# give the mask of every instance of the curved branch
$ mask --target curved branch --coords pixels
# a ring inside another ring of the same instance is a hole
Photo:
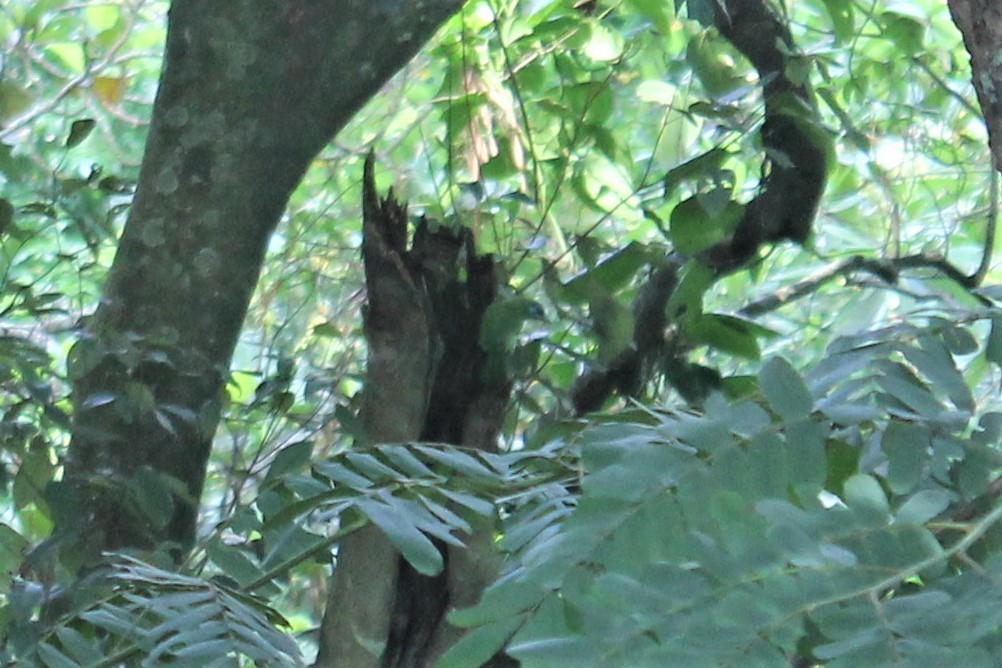
[[[816,106],[808,84],[793,81],[787,74],[788,55],[795,52],[795,44],[785,24],[766,0],[719,0],[715,6],[715,24],[719,31],[752,63],[759,75],[765,100],[765,119],[760,132],[766,156],[760,193],[748,203],[732,237],[703,252],[701,259],[720,273],[736,270],[756,255],[760,245],[786,239],[802,244],[807,240],[826,182],[830,140],[818,122]]]

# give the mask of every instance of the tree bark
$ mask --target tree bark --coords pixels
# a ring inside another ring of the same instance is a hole
[[[480,346],[480,329],[484,314],[497,297],[498,281],[493,257],[476,255],[471,233],[419,224],[409,245],[406,211],[389,196],[381,201],[375,192],[370,155],[363,184],[363,254],[368,298],[364,321],[368,352],[361,417],[367,436],[374,442],[420,441],[446,443],[487,451],[495,450],[512,386],[507,378],[492,379],[485,373],[488,354]],[[450,608],[472,606],[498,572],[494,524],[480,517],[460,548],[439,544],[445,566],[437,576],[424,576],[411,567],[373,525],[348,535],[341,541],[322,626],[317,666],[414,668],[430,665],[462,635],[462,630],[449,625],[444,618]]]
[[[1002,6],[992,0],[949,0],[948,4],[954,21],[961,33],[970,56],[972,71],[972,79],[989,133],[989,142],[996,169],[1002,169]]]
[[[106,549],[171,547],[176,558],[193,542],[199,498],[229,363],[270,236],[292,191],[313,158],[369,97],[414,55],[431,33],[460,6],[462,0],[243,0],[227,2],[174,1],[170,10],[164,65],[134,202],[100,304],[71,356],[75,420],[64,482],[51,491],[56,517],[55,541],[63,555],[83,555],[71,566],[81,569]]]

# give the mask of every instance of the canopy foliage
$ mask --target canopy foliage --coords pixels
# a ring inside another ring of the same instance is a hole
[[[781,74],[767,74],[715,26],[713,0],[477,0],[469,2],[312,163],[275,232],[228,376],[202,504],[198,545],[177,572],[162,554],[118,554],[101,577],[74,579],[72,564],[49,558],[44,541],[67,500],[54,493],[72,429],[70,388],[97,363],[75,342],[98,302],[136,182],[160,66],[167,3],[150,0],[8,0],[0,9],[0,557],[0,658],[23,665],[298,665],[315,655],[332,547],[367,523],[378,527],[419,574],[440,572],[445,548],[479,523],[498,517],[503,570],[477,606],[451,613],[453,623],[471,630],[438,665],[479,666],[502,649],[523,665],[740,666],[995,666],[1002,653],[1001,381],[1002,289],[993,252],[999,188],[962,38],[941,1],[805,0],[773,5],[789,36]],[[479,338],[492,374],[515,382],[499,454],[439,443],[373,443],[357,416],[364,377],[364,279],[359,255],[363,163],[372,149],[377,178],[430,226],[473,231],[477,253],[498,258],[508,290],[485,312]],[[814,197],[762,204],[763,188],[806,164],[760,129],[773,113],[785,118],[827,184],[813,220]],[[125,492],[151,523],[168,522],[172,511],[170,481],[140,471]],[[764,219],[797,210],[812,228],[777,227],[748,248],[727,245],[755,205]],[[136,386],[132,395],[91,397],[127,412],[151,411],[168,429],[180,416]],[[672,295],[652,310],[643,301],[659,285]],[[60,610],[45,605],[53,590],[69,588]],[[786,98],[768,96],[781,78]]]

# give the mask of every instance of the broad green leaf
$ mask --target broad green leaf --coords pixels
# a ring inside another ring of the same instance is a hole
[[[443,487],[442,486],[441,493],[451,501],[461,506],[465,507],[482,516],[488,517],[493,515],[496,510],[494,504],[487,500],[470,494]]]
[[[413,454],[407,446],[399,445],[382,445],[377,448],[385,457],[403,473],[416,477],[437,478],[436,474],[423,462]]]
[[[682,268],[678,285],[668,301],[665,311],[666,316],[671,323],[685,318],[695,320],[702,314],[702,302],[705,292],[713,283],[715,275],[712,269],[697,261],[690,261]]]
[[[931,520],[941,513],[946,510],[952,500],[952,494],[946,490],[923,490],[919,491],[909,498],[899,509],[896,515],[897,522],[921,525]]]
[[[854,13],[852,4],[838,0],[824,0],[825,8],[831,20],[836,38],[839,42],[847,42],[853,37],[855,28],[854,23]]]
[[[370,479],[345,466],[345,465],[337,461],[332,461],[328,462],[321,462],[314,467],[317,472],[335,483],[340,483],[353,489],[360,490],[370,488],[375,484]]]
[[[946,322],[944,327],[940,331],[943,340],[950,352],[955,355],[967,355],[977,351],[979,347],[977,340],[970,332],[967,328]]]
[[[359,450],[354,450],[346,453],[345,458],[353,467],[357,471],[370,480],[381,483],[386,483],[395,481],[401,478],[400,474],[389,466],[387,466],[371,453]]]
[[[283,447],[277,454],[269,467],[265,480],[270,481],[276,480],[291,472],[297,472],[305,469],[309,463],[312,452],[312,443],[308,441],[299,441]]]
[[[786,452],[792,485],[800,502],[806,506],[816,500],[818,495],[825,486],[827,472],[825,447],[824,442],[825,426],[819,422],[809,421],[799,421],[788,425],[786,429]]]
[[[653,253],[642,244],[630,243],[598,262],[595,266],[576,276],[564,285],[566,293],[582,301],[588,299],[596,289],[609,293],[616,293],[633,281],[641,268],[651,260]]]
[[[262,574],[262,568],[252,560],[247,551],[236,545],[228,545],[218,540],[214,540],[206,547],[206,553],[209,559],[226,575],[241,584],[246,584],[255,580]]]
[[[153,470],[149,467],[142,467],[134,473],[133,477],[129,482],[129,488],[133,498],[146,519],[155,527],[163,529],[171,519],[174,511],[174,498],[169,485],[165,479],[166,475]]]
[[[524,664],[539,666],[578,666],[585,665],[594,658],[595,650],[592,638],[586,638],[582,636],[558,636],[554,637],[521,641],[517,640],[509,645],[507,653]]]
[[[742,319],[731,316],[719,314],[703,314],[688,326],[687,331],[694,343],[707,345],[716,349],[749,359],[755,360],[760,357],[760,350],[756,335],[748,325]]]
[[[675,0],[676,14],[684,3],[687,9],[687,14],[690,19],[708,27],[714,25],[714,5],[718,0]]]
[[[764,363],[758,377],[760,387],[773,410],[786,420],[791,421],[808,416],[813,408],[813,399],[803,379],[786,359],[779,357],[772,357]]]
[[[0,577],[7,578],[17,572],[22,562],[24,555],[30,544],[26,538],[5,523],[0,523]],[[0,592],[5,592],[10,583],[4,582],[0,587]]]
[[[921,424],[896,421],[891,421],[881,439],[881,447],[888,460],[887,482],[891,490],[898,494],[905,494],[911,491],[921,480],[924,468],[929,457],[930,435],[927,429]]]
[[[714,30],[706,30],[690,39],[686,53],[686,59],[701,83],[711,97],[723,97],[744,86],[746,82],[735,66],[735,62],[730,53],[732,47]],[[690,1],[690,17],[694,5]]]
[[[859,474],[851,477],[844,484],[843,496],[848,506],[853,509],[865,512],[870,518],[886,520],[890,518],[890,514],[886,496],[880,485],[872,476]]]
[[[30,447],[22,457],[13,482],[12,495],[14,508],[19,509],[31,504],[36,504],[45,508],[44,493],[47,485],[52,481],[56,471],[56,465],[52,460],[52,455],[48,447],[43,443],[39,443]]]
[[[891,39],[902,53],[911,56],[924,50],[923,43],[926,27],[920,19],[894,11],[888,11],[879,16],[879,21],[883,29],[883,34]]]
[[[677,250],[687,255],[694,255],[710,247],[728,237],[741,217],[743,206],[729,199],[729,194],[724,188],[716,191],[727,195],[727,201],[720,211],[708,211],[705,198],[697,196],[686,199],[672,210],[670,221],[671,239]]]
[[[45,46],[43,50],[49,59],[69,72],[75,74],[83,73],[86,62],[86,58],[81,44],[70,42],[63,42],[59,43],[53,43]]]

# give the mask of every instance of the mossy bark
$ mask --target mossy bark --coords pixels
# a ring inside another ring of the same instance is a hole
[[[355,0],[236,0],[229,2],[173,1],[170,11],[164,64],[134,203],[99,305],[71,359],[75,421],[64,482],[51,491],[57,513],[55,539],[83,567],[107,549],[171,547],[174,556],[182,555],[193,540],[199,499],[230,360],[265,253],[267,243],[293,189],[314,157],[370,96],[412,57],[439,24],[458,8],[462,0],[405,0],[374,2]]]

